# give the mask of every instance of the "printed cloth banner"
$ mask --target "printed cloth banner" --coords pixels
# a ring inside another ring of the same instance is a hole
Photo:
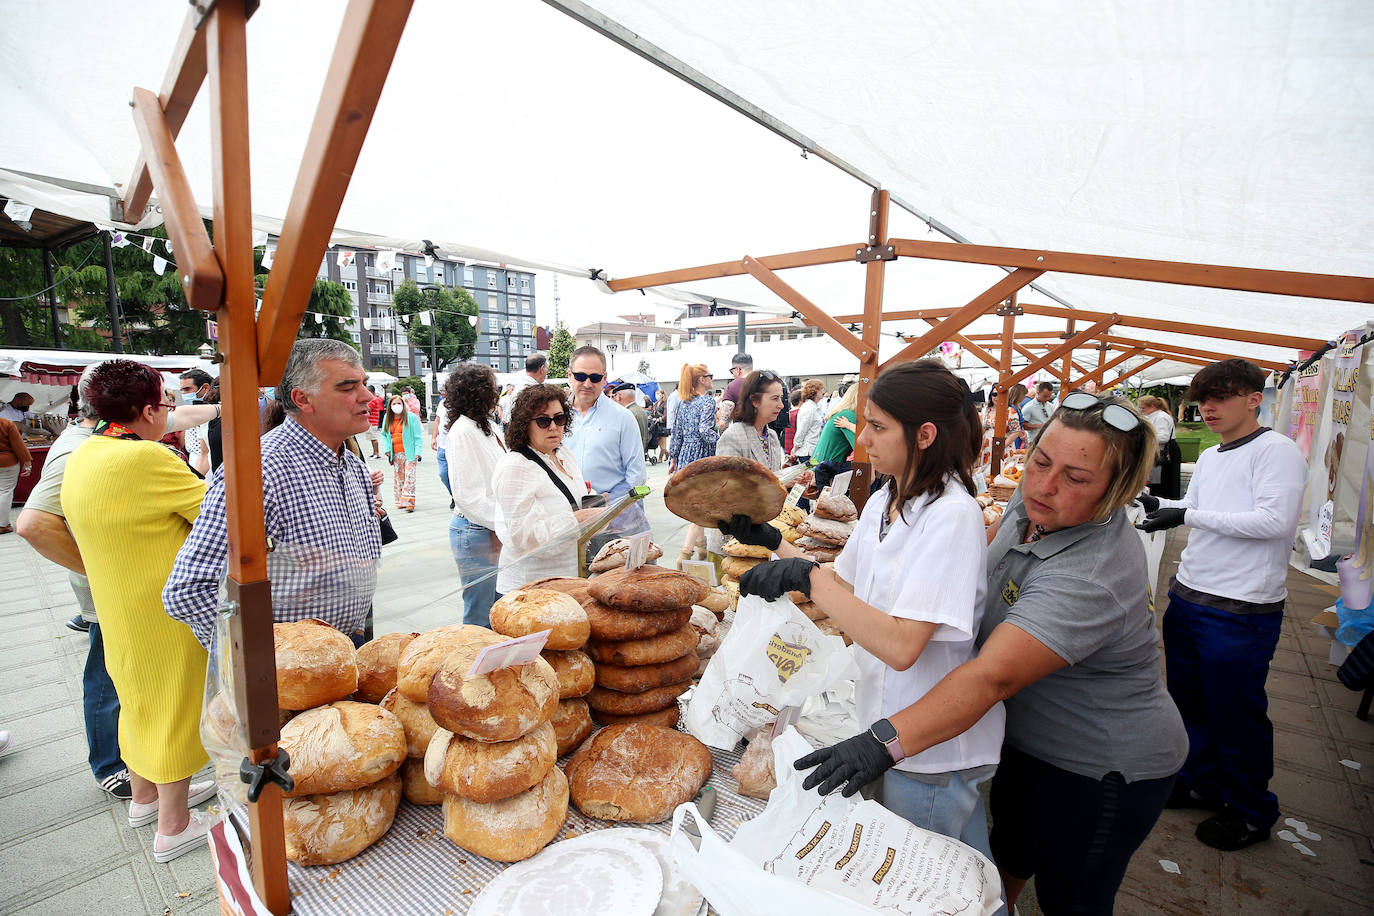
[[[1298,373],[1296,381],[1297,388],[1290,418],[1289,436],[1299,447],[1305,458],[1310,458],[1312,441],[1318,425],[1324,358]],[[1304,361],[1311,357],[1313,350],[1299,351],[1299,362]]]
[[[163,244],[166,251],[168,255],[172,255],[174,253],[172,244],[170,239],[163,239]]]
[[[116,232],[111,234],[111,243],[112,247],[117,248],[127,247],[129,244],[129,240],[123,232]]]
[[[386,272],[390,271],[394,268],[397,251],[389,249],[380,249],[376,256],[376,270]]]
[[[146,236],[141,239],[141,244],[144,250],[151,253],[153,245],[154,237]]]
[[[11,220],[17,223],[30,220],[35,207],[30,205],[26,205],[11,199],[4,206],[3,211]]]
[[[345,269],[352,265],[354,261],[356,253],[352,250],[340,250],[336,256],[337,262],[340,269]]]
[[[430,311],[416,313],[422,326],[429,327],[431,324],[431,313]]]
[[[261,265],[263,269],[270,269],[274,259],[275,248],[267,245],[264,249],[263,258],[262,256]]]
[[[1329,419],[1324,417],[1319,441],[1324,443],[1319,465],[1316,451],[1311,456],[1311,469],[1309,475],[1309,532],[1307,539],[1312,559],[1321,559],[1330,555],[1341,462],[1345,449],[1348,429],[1353,409],[1355,389],[1359,379],[1359,366],[1363,353],[1357,345],[1362,332],[1357,329],[1344,333],[1337,344],[1332,369]]]
[[[155,255],[153,261],[153,269],[159,276],[163,275],[166,269],[168,262],[161,257]]]

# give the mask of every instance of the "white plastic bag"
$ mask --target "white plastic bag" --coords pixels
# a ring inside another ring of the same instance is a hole
[[[769,603],[755,595],[739,599],[733,624],[706,669],[687,707],[685,729],[707,745],[729,750],[751,729],[774,722],[784,706],[803,707],[807,701],[832,689],[845,696],[842,685],[857,678],[859,670],[851,652],[840,637],[825,635],[785,597]],[[829,718],[834,720],[835,710],[827,710]]]

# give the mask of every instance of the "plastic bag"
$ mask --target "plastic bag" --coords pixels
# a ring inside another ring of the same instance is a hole
[[[749,730],[774,722],[785,706],[804,707],[807,701],[833,689],[837,696],[843,695],[843,685],[859,677],[856,659],[840,637],[825,635],[785,597],[769,603],[754,595],[740,598],[732,626],[709,663],[686,709],[685,730],[709,746],[731,750]],[[857,726],[844,738],[858,732]]]

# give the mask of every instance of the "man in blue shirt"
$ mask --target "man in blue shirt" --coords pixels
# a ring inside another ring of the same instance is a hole
[[[647,471],[638,423],[628,410],[602,394],[606,377],[606,360],[601,351],[592,345],[575,349],[568,366],[575,412],[568,443],[586,480],[597,493],[606,493],[611,504],[625,496],[632,488],[646,483]],[[630,507],[589,542],[588,550],[589,559],[606,541],[650,530],[641,500]]]

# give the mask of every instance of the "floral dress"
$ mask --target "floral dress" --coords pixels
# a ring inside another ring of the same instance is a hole
[[[716,402],[709,395],[699,395],[680,404],[676,411],[670,444],[670,458],[679,470],[697,459],[715,455],[719,432],[716,425]]]
[[[1018,409],[1010,405],[1008,409],[1007,423],[1002,460],[1004,464],[1011,456],[1014,449],[1019,442],[1024,444],[1025,436]],[[995,428],[995,405],[990,405],[986,410],[984,416],[984,433],[982,450],[980,455],[979,466],[986,469],[991,466],[992,444]]]

